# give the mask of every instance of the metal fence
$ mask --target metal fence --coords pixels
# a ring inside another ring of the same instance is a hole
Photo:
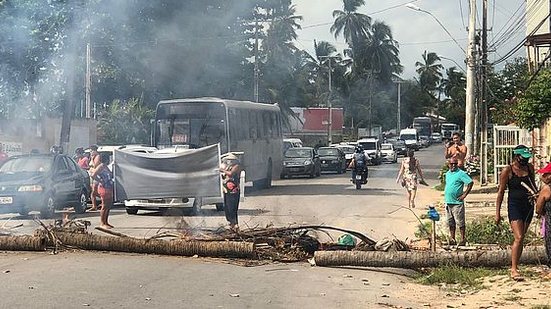
[[[522,129],[516,126],[494,126],[493,132],[494,148],[493,157],[494,155],[494,182],[498,183],[500,173],[502,168],[510,164],[512,157],[513,148],[520,144],[530,147],[532,146],[532,140],[530,132],[528,130]]]

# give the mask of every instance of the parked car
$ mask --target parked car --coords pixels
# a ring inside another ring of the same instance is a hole
[[[347,168],[345,155],[343,151],[336,147],[321,147],[317,150],[321,163],[321,171],[333,171],[338,174],[342,174]]]
[[[427,136],[421,136],[420,135],[419,140],[421,147],[425,148],[430,146],[431,142],[430,138]]]
[[[82,213],[86,210],[90,189],[90,179],[87,172],[79,168],[72,158],[65,154],[52,154],[34,154],[15,156],[11,157],[0,166],[0,211],[5,213],[14,212],[26,215],[31,211],[40,211],[41,217],[50,218],[54,216],[55,210],[70,206],[74,207],[75,212]]]
[[[284,154],[282,170],[280,176],[281,179],[295,175],[308,175],[312,178],[321,175],[321,163],[319,155],[316,152],[314,148],[308,147],[297,147],[288,149]]]
[[[302,147],[303,147],[303,144],[301,140],[297,138],[284,138],[283,141],[283,153],[285,153],[289,148]]]
[[[339,149],[344,153],[346,162],[346,166],[348,167],[350,163],[354,156],[355,148],[355,146],[354,145],[346,144],[341,144],[334,146]]]
[[[407,155],[407,151],[408,149],[404,140],[398,139],[390,139],[386,141],[392,144],[393,144],[394,148],[395,151],[398,156],[405,156]]]
[[[442,135],[440,133],[436,132],[435,132],[431,134],[430,139],[431,139],[433,143],[441,143],[442,141]]]
[[[397,154],[392,143],[384,143],[382,144],[381,145],[381,152],[382,160],[383,162],[387,162],[396,163],[397,161]]]

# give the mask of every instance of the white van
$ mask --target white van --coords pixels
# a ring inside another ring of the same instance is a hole
[[[370,160],[373,165],[379,165],[382,163],[381,146],[379,139],[375,138],[364,138],[357,141],[357,145],[363,148],[364,152],[364,153]]]
[[[413,149],[418,151],[420,147],[419,142],[419,138],[418,134],[417,129],[409,128],[407,129],[402,129],[400,132],[400,136],[399,138],[405,141],[407,148]]]

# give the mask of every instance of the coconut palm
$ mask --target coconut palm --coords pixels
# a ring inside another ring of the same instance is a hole
[[[422,88],[426,91],[432,94],[437,88],[437,86],[442,77],[441,71],[443,68],[442,64],[439,63],[441,59],[440,59],[436,53],[424,51],[422,57],[424,62],[416,62],[415,65],[417,67],[416,71],[419,75],[419,82]]]
[[[352,49],[362,41],[362,40],[370,37],[371,18],[369,16],[357,12],[358,8],[365,4],[365,0],[343,0],[343,10],[334,10],[333,13],[335,20],[330,29],[331,33],[333,33],[336,38],[342,35],[348,44]]]

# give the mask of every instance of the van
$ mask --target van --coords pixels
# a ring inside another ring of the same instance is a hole
[[[419,138],[418,134],[417,129],[409,128],[407,129],[402,129],[400,132],[400,139],[405,141],[407,147],[411,149],[418,150],[419,150],[420,146],[419,142]]]
[[[379,165],[382,163],[381,146],[379,139],[375,138],[364,138],[357,141],[357,145],[363,148],[365,154],[370,160],[374,165]]]
[[[283,141],[283,153],[285,153],[289,148],[302,147],[303,147],[303,143],[302,143],[301,139],[295,138],[284,138]]]

